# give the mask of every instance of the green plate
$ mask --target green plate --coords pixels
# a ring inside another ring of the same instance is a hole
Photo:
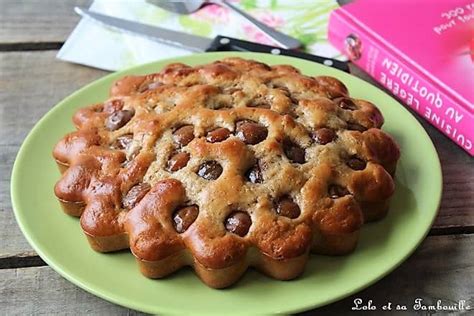
[[[109,75],[79,90],[58,104],[41,119],[26,138],[19,152],[14,165],[11,184],[12,202],[17,221],[28,241],[46,263],[67,279],[84,289],[109,301],[134,309],[151,313],[208,314],[261,314],[297,312],[321,306],[343,298],[368,286],[389,273],[409,256],[425,237],[436,215],[440,200],[442,187],[441,170],[438,156],[430,139],[420,124],[406,109],[388,95],[364,81],[340,71],[307,61],[287,57],[253,53],[219,53],[198,54],[151,63]],[[329,75],[339,78],[347,85],[353,97],[367,99],[379,106],[386,120],[384,129],[396,138],[401,147],[402,154],[396,174],[396,193],[392,200],[390,213],[384,220],[363,226],[359,245],[352,255],[337,257],[312,256],[303,275],[294,281],[279,281],[268,278],[253,270],[248,271],[242,280],[231,288],[223,290],[208,289],[188,268],[161,280],[151,280],[141,275],[132,255],[126,251],[110,254],[100,254],[91,250],[80,228],[78,219],[63,214],[53,192],[53,186],[60,176],[51,154],[53,146],[65,134],[73,130],[71,118],[76,109],[106,99],[111,82],[127,74],[144,74],[158,71],[170,62],[179,62],[196,65],[231,56],[238,56],[255,59],[270,64],[291,64],[309,75]]]

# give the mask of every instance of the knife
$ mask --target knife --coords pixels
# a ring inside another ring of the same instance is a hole
[[[77,7],[74,7],[75,12],[83,17],[89,18],[95,21],[115,29],[140,36],[169,45],[197,52],[230,51],[252,52],[269,53],[275,55],[284,55],[308,60],[341,70],[345,72],[349,72],[349,68],[347,63],[333,59],[310,54],[295,50],[290,50],[272,46],[260,44],[219,35],[212,39],[204,37],[171,30],[114,17],[98,13]]]

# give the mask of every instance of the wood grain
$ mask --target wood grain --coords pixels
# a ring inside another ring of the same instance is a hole
[[[31,251],[30,247],[21,233],[14,219],[10,198],[10,181],[11,169],[18,150],[24,138],[38,120],[59,101],[77,89],[94,80],[106,74],[106,72],[64,62],[55,59],[56,51],[44,51],[40,52],[16,52],[0,53],[0,204],[0,222],[2,226],[0,230],[0,257]]]
[[[28,244],[17,227],[11,208],[9,187],[11,170],[16,154],[25,136],[39,118],[60,100],[82,86],[102,76],[105,72],[65,63],[55,59],[56,49],[60,47],[80,19],[72,10],[75,5],[87,7],[92,0],[50,0],[46,3],[42,0],[0,0],[0,51],[25,50],[51,50],[47,51],[0,53],[0,225],[0,314],[10,315],[39,314],[141,315],[140,313],[109,303],[82,290],[64,279],[44,264]],[[445,236],[430,236],[408,261],[388,276],[369,288],[349,298],[305,314],[339,315],[348,313],[353,305],[354,298],[371,299],[378,305],[389,301],[411,305],[415,297],[423,297],[428,303],[440,299],[448,303],[464,299],[474,305],[473,281],[474,271],[474,235],[458,235],[463,232],[474,233],[474,160],[424,120],[419,119],[431,137],[438,151],[442,163],[444,190],[440,211],[431,234]],[[354,74],[374,83],[363,71],[353,68]],[[339,0],[345,3],[351,0]],[[419,160],[423,160],[422,152]],[[379,311],[371,314],[379,315]]]
[[[6,315],[54,315],[58,314],[67,315],[140,315],[140,313],[126,309],[108,302],[92,295],[69,282],[63,278],[49,267],[30,267],[32,268],[12,269],[8,269],[0,270],[0,305],[1,314]]]
[[[345,315],[352,309],[354,299],[361,298],[366,302],[371,299],[378,307],[390,301],[394,304],[406,304],[410,309],[415,298],[421,297],[426,304],[433,304],[439,299],[446,304],[453,304],[462,298],[474,307],[474,267],[472,263],[474,259],[474,235],[457,235],[455,236],[429,236],[416,253],[390,275],[365,290],[339,302],[302,314],[306,315]],[[25,269],[8,269],[0,270],[0,304],[3,308],[4,314],[57,314],[85,314],[110,315],[114,314],[123,315],[139,315],[139,313],[111,304],[84,291],[64,279],[48,267],[34,267]],[[371,313],[375,316],[381,314],[379,310]]]
[[[88,7],[92,0],[48,0],[47,3],[42,0],[0,0],[0,46],[15,47],[13,44],[22,43],[45,43],[50,42],[59,43],[64,42],[80,18],[73,10],[74,6]]]
[[[422,298],[425,304],[436,304],[436,300],[441,300],[446,305],[454,304],[461,300],[465,300],[474,309],[474,267],[472,263],[474,259],[474,235],[468,235],[430,236],[425,241],[409,259],[393,272],[372,286],[348,298],[316,310],[323,315],[345,315],[354,305],[354,299],[360,298],[365,302],[371,300],[380,307],[385,303],[402,304],[412,308],[415,298]],[[381,309],[369,313],[365,311],[360,315],[381,315]],[[424,315],[433,314],[433,312],[417,312]],[[387,314],[401,315],[396,310]],[[457,313],[455,315],[470,314],[466,311]],[[311,311],[304,315],[312,315]],[[413,315],[413,308],[409,313]],[[439,312],[435,314],[443,314]]]
[[[0,255],[0,269],[7,269],[20,268],[29,267],[44,266],[47,264],[33,251],[22,253],[17,253],[13,255],[9,254],[4,255]]]

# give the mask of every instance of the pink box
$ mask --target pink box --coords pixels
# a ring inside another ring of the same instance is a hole
[[[360,0],[332,11],[329,23],[329,39],[332,44],[349,56],[354,63],[361,67],[402,101],[413,109],[474,157],[474,2],[463,0],[427,0],[409,1],[387,0],[383,1],[371,0]]]

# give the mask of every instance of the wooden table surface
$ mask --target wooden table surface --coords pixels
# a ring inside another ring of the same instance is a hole
[[[0,228],[0,314],[90,314],[141,314],[97,298],[67,281],[45,264],[37,255],[24,238],[15,221],[10,200],[10,175],[15,156],[26,135],[37,121],[59,101],[77,89],[106,74],[106,72],[57,60],[55,54],[79,20],[72,10],[73,5],[88,5],[89,1],[50,1],[32,0],[26,1],[0,0]],[[433,304],[439,299],[449,305],[465,299],[474,308],[474,160],[435,129],[421,120],[436,147],[441,161],[443,173],[443,196],[438,217],[427,238],[411,257],[392,273],[372,286],[348,298],[308,313],[339,315],[350,311],[356,297],[379,305],[389,301],[412,306],[415,298],[423,298],[426,304]],[[369,81],[368,76],[354,68],[357,75]],[[419,152],[419,159],[423,160],[423,153]]]

